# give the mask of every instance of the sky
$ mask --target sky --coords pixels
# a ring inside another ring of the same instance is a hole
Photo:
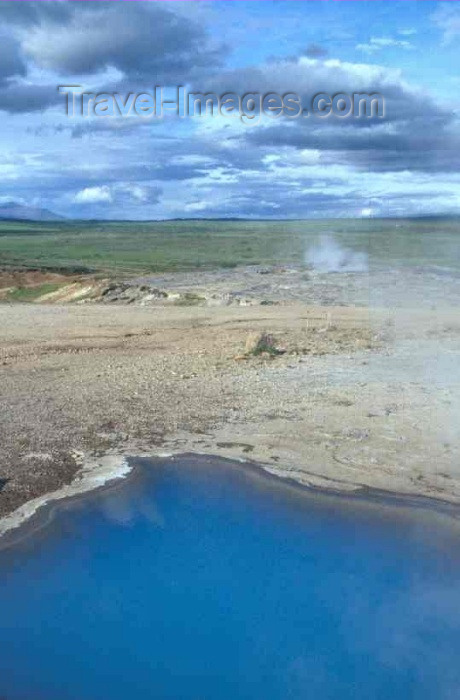
[[[0,2],[0,204],[12,202],[47,209],[70,218],[155,219],[182,217],[313,218],[460,214],[460,2],[432,2],[428,0],[264,0],[146,1],[118,0],[54,1]],[[384,119],[322,118],[294,119],[265,117],[248,124],[234,117],[181,118],[172,114],[159,117],[117,116],[68,117],[58,85],[76,85],[87,91],[126,94],[182,85],[195,92],[295,92],[306,101],[319,91],[328,94],[362,92],[383,94],[386,106]]]

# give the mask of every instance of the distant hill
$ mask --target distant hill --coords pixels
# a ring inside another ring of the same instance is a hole
[[[5,203],[0,203],[0,220],[21,220],[44,221],[56,221],[63,220],[64,218],[44,208],[24,205],[14,202],[7,202]]]

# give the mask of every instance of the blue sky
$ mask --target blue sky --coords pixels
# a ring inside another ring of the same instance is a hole
[[[460,3],[407,0],[305,1],[220,0],[212,2],[44,1],[36,2],[0,2],[0,204],[12,201],[47,208],[62,215],[79,218],[122,218],[139,219],[198,216],[232,216],[272,218],[460,214],[460,72]],[[386,118],[363,125],[362,120],[263,120],[250,126],[234,120],[207,118],[183,120],[170,116],[163,119],[113,118],[68,119],[56,85],[79,84],[89,90],[122,92],[150,90],[156,85],[186,85],[195,91],[256,90],[282,93],[291,90],[306,98],[317,92],[381,92],[387,101]]]

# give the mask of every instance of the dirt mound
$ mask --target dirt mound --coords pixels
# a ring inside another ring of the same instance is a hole
[[[0,268],[0,292],[7,288],[17,288],[40,285],[45,283],[56,282],[68,282],[70,277],[59,273],[40,270],[32,270],[21,268]]]
[[[0,301],[20,302],[57,303],[76,301],[90,296],[94,293],[100,293],[102,283],[97,283],[94,279],[84,276],[45,270],[18,268],[0,268]]]

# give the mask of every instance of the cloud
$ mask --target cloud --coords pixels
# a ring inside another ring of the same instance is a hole
[[[72,4],[66,0],[48,0],[44,1],[37,0],[20,4],[15,0],[5,0],[1,3],[0,10],[0,18],[3,23],[13,25],[25,27],[38,24],[43,21],[52,21],[62,23],[70,18],[72,11]]]
[[[161,191],[159,187],[149,186],[142,184],[121,182],[113,185],[105,185],[86,187],[81,190],[74,196],[73,201],[76,204],[84,205],[121,203],[154,204],[158,202]]]
[[[304,54],[305,55],[310,58],[325,58],[328,54],[328,50],[324,47],[318,44],[314,43],[310,43],[306,48]]]
[[[255,128],[245,127],[243,132],[234,137],[240,144],[240,148],[269,147],[278,149],[284,146],[299,150],[316,150],[337,163],[349,165],[370,171],[402,171],[420,170],[430,172],[452,172],[460,168],[460,127],[458,117],[453,111],[440,106],[426,93],[411,86],[403,80],[399,71],[372,64],[344,62],[333,59],[321,61],[300,57],[296,62],[284,60],[257,67],[243,68],[224,74],[221,79],[224,90],[235,91],[238,84],[242,92],[256,89],[262,93],[271,90],[281,93],[289,91],[297,92],[303,99],[305,105],[317,92],[325,92],[332,95],[338,92],[380,93],[385,99],[385,118],[380,120],[352,119],[322,119],[311,116],[307,119],[283,120],[266,120]],[[216,89],[215,80],[208,82],[209,89]]]
[[[142,204],[155,204],[159,201],[159,197],[161,193],[161,189],[158,187],[135,183],[120,183],[112,188],[113,196],[116,201],[120,202],[124,201]]]
[[[414,48],[413,44],[406,40],[402,40],[389,37],[371,37],[368,43],[361,43],[356,45],[355,49],[369,53],[373,53],[389,48],[401,48],[406,50],[410,50]]]
[[[6,36],[0,38],[0,88],[5,79],[21,77],[22,81],[9,81],[0,92],[0,109],[11,112],[42,111],[59,102],[56,85],[78,76],[80,81],[97,90],[125,88],[136,89],[136,84],[149,89],[156,85],[171,85],[187,83],[219,68],[227,51],[223,45],[214,43],[203,27],[188,14],[176,12],[164,3],[130,3],[129,8],[122,2],[63,2],[29,2],[17,7],[17,3],[0,2],[0,17]],[[56,76],[56,83],[51,87],[31,79],[40,75]],[[117,77],[107,86],[107,73]]]
[[[110,203],[113,202],[112,192],[108,186],[97,186],[93,187],[88,187],[81,190],[74,196],[74,202],[78,204]]]
[[[409,28],[403,28],[398,30],[398,34],[402,36],[413,36],[417,34],[418,32],[416,28],[411,27]]]
[[[292,92],[308,98],[320,92],[332,94],[339,92],[382,92],[384,88],[401,87],[402,82],[400,71],[366,63],[357,63],[342,61],[332,57],[321,61],[303,56],[296,59],[285,60],[281,59],[257,66],[250,66],[223,72],[217,77],[209,77],[202,88],[219,93],[232,92],[239,94],[255,91],[262,93],[273,91],[281,94]]]
[[[175,13],[163,4],[151,3],[132,3],[127,10],[123,2],[110,3],[72,3],[72,14],[65,17],[65,22],[57,22],[55,18],[42,18],[22,33],[23,50],[37,66],[67,75],[96,74],[110,67],[118,70],[129,79],[147,79],[154,84],[172,84],[185,79],[212,65],[219,65],[223,48],[212,46],[203,28],[191,19]]]
[[[297,54],[247,65],[248,41],[235,49],[234,69],[225,65],[227,51],[217,38],[225,25],[236,18],[249,19],[245,4],[234,5],[224,17],[209,4],[154,3],[94,2],[0,2],[0,18],[5,41],[0,44],[0,106],[2,113],[2,196],[18,197],[28,202],[37,197],[42,206],[74,216],[144,218],[190,214],[197,216],[303,217],[360,215],[364,212],[391,214],[460,212],[460,128],[457,114],[405,80],[400,70],[377,64],[388,48],[405,49],[416,29],[400,21],[393,25],[392,36],[373,36],[366,44],[362,61],[344,61],[328,55],[321,32],[302,33],[290,13],[279,12],[286,38],[295,29],[297,38],[280,47],[271,35],[253,56],[268,56],[273,50],[291,52],[294,46],[308,45]],[[64,118],[64,100],[55,87],[59,84],[81,83],[88,90],[127,92],[163,83],[179,82],[198,92],[296,92],[306,103],[317,92],[382,93],[386,103],[385,119],[262,119],[256,128],[243,125],[239,119],[208,118],[183,120],[170,116],[164,119],[111,118],[69,119]],[[456,13],[442,4],[434,21],[449,38],[455,30]],[[348,32],[345,47],[352,48],[356,41]],[[309,38],[318,37],[318,43],[308,43]],[[274,22],[271,13],[266,28]]]
[[[59,128],[70,132],[72,138],[79,139],[85,137],[96,137],[99,135],[110,134],[111,137],[121,136],[125,137],[134,131],[147,128],[158,122],[154,122],[149,118],[135,119],[137,118],[109,117],[111,118],[100,119],[96,118],[91,120],[72,120],[67,124],[58,126]]]
[[[438,28],[442,30],[444,43],[449,44],[460,34],[460,7],[456,3],[444,2],[439,4],[437,10],[433,13],[432,18],[433,21]]]
[[[16,197],[4,196],[0,196],[0,206],[10,206],[8,205],[17,206],[15,205],[23,206],[27,204],[27,203],[24,198]]]
[[[0,109],[6,112],[13,113],[25,113],[37,111],[42,111],[62,101],[62,97],[58,92],[55,85],[40,85],[32,84],[24,81],[10,82],[0,89]]]
[[[26,75],[26,66],[22,56],[19,43],[5,33],[0,36],[0,84],[13,77],[22,76]]]

